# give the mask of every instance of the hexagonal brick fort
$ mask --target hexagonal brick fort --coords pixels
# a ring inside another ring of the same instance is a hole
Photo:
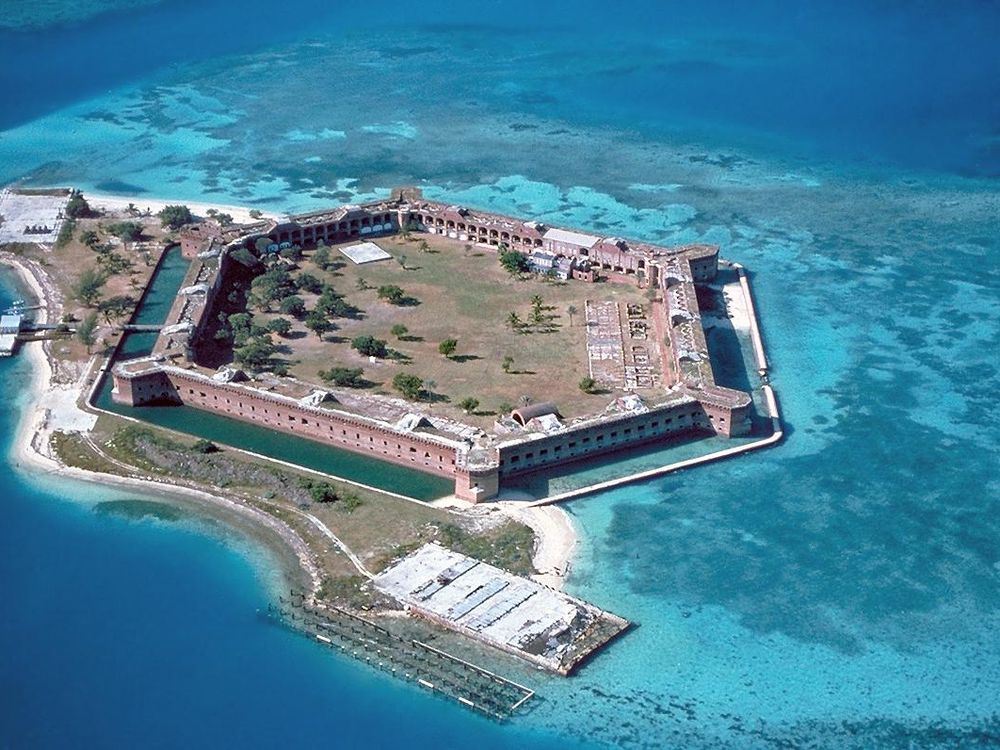
[[[223,229],[205,224],[189,228],[182,236],[182,250],[192,261],[187,284],[177,297],[151,355],[119,363],[113,368],[114,400],[131,406],[166,401],[185,404],[366,455],[454,479],[456,496],[474,503],[496,497],[509,477],[695,433],[737,437],[750,432],[751,399],[748,393],[715,383],[695,285],[715,280],[719,266],[719,247],[708,245],[669,247],[591,235],[521,219],[425,200],[418,189],[399,188],[386,200]],[[433,233],[462,243],[516,250],[528,256],[532,267],[585,283],[599,275],[612,282],[659,288],[647,323],[644,311],[613,311],[599,303],[587,305],[588,347],[592,372],[620,377],[619,394],[601,413],[564,421],[553,404],[535,404],[498,419],[493,432],[414,411],[415,406],[392,398],[284,384],[276,388],[277,379],[250,380],[229,368],[207,373],[194,365],[194,345],[214,314],[213,305],[237,251],[254,251],[262,243],[331,244],[398,233],[404,226],[408,231]],[[630,393],[638,386],[653,397]],[[642,321],[633,323],[632,312],[642,315]]]

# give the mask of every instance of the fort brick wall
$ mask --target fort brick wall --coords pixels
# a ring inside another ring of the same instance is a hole
[[[114,369],[115,401],[135,405],[158,402],[181,403],[411,468],[454,478],[456,496],[475,502],[497,495],[504,478],[673,438],[694,431],[730,437],[749,434],[752,405],[748,394],[715,384],[694,286],[715,279],[719,268],[719,247],[706,244],[667,249],[652,245],[547,228],[536,222],[415,199],[350,206],[295,216],[279,224],[246,226],[244,233],[228,242],[219,257],[219,271],[210,282],[203,305],[191,311],[189,345],[203,334],[232,261],[227,251],[242,247],[254,249],[264,237],[269,243],[311,245],[398,232],[401,228],[434,233],[460,241],[497,247],[501,244],[524,253],[547,249],[574,258],[573,277],[593,280],[595,269],[610,280],[659,288],[663,298],[653,305],[654,330],[666,344],[662,360],[665,385],[677,388],[675,400],[645,412],[595,418],[551,434],[528,434],[503,442],[473,446],[461,440],[404,429],[339,410],[315,407],[247,385],[219,382],[202,373],[151,360],[122,364]],[[215,231],[193,232],[181,242],[188,258],[222,240]]]
[[[149,371],[130,376],[117,369],[114,374],[115,401],[135,406],[155,402],[170,401],[214,412],[237,419],[443,476],[454,477],[457,446],[416,433],[407,433],[380,426],[372,421],[334,410],[309,406],[247,386],[218,383],[202,375],[181,370],[154,367]]]

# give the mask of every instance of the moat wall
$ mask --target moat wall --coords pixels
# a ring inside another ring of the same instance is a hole
[[[429,435],[394,430],[344,412],[305,405],[288,398],[271,395],[248,386],[219,383],[203,375],[174,368],[153,366],[135,375],[116,369],[114,401],[134,406],[156,403],[176,403],[195,407],[415,469],[454,479],[456,496],[475,502],[496,496],[504,478],[646,444],[668,440],[692,431],[718,433],[716,422],[699,401],[688,399],[643,413],[625,415],[498,448],[498,465],[479,469],[466,465],[463,445]],[[740,422],[743,409],[725,413],[730,422]]]

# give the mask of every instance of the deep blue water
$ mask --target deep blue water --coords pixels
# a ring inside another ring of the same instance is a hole
[[[193,525],[115,519],[58,498],[94,495],[78,485],[27,486],[16,473],[5,477],[0,582],[14,613],[0,622],[21,640],[3,655],[0,738],[13,746],[131,746],[148,725],[162,746],[274,745],[291,731],[303,745],[430,746],[446,735],[456,746],[600,743],[611,747],[988,747],[1000,745],[1000,516],[1000,426],[994,417],[1000,378],[1000,53],[997,3],[685,3],[463,4],[439,0],[416,5],[368,4],[246,6],[220,36],[228,3],[168,3],[63,29],[0,34],[0,90],[11,103],[0,116],[0,179],[299,210],[377,195],[402,182],[422,185],[428,195],[615,234],[672,242],[717,241],[725,255],[750,266],[789,438],[777,449],[580,501],[568,507],[583,537],[570,589],[642,624],[569,681],[537,678],[544,699],[510,727],[496,727],[338,660],[254,617],[269,595],[266,560]],[[19,364],[4,362],[0,379],[16,384]],[[72,743],[69,733],[87,730],[93,741]]]

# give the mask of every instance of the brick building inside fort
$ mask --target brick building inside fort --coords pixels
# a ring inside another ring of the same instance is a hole
[[[720,248],[708,244],[669,248],[612,237],[601,237],[531,221],[425,200],[416,190],[397,190],[389,200],[294,216],[280,222],[260,222],[226,230],[199,224],[182,235],[182,251],[193,261],[188,285],[178,296],[151,356],[120,363],[113,369],[114,399],[124,404],[180,403],[454,479],[456,496],[475,502],[498,496],[505,480],[525,473],[694,432],[727,436],[745,435],[750,431],[751,399],[747,393],[715,384],[695,286],[717,278]],[[194,344],[203,334],[232,263],[231,253],[287,243],[306,247],[393,234],[402,231],[432,233],[461,243],[516,250],[528,256],[533,267],[585,284],[599,275],[610,281],[657,289],[648,325],[661,353],[649,362],[644,344],[627,338],[632,318],[601,318],[606,311],[598,303],[587,308],[588,336],[605,324],[611,355],[601,366],[611,366],[625,378],[617,396],[601,413],[563,421],[553,404],[513,412],[490,433],[418,413],[390,398],[374,412],[352,394],[315,388],[287,389],[279,393],[228,368],[212,374],[192,365]],[[630,391],[635,384],[657,387],[657,398],[644,400]]]

